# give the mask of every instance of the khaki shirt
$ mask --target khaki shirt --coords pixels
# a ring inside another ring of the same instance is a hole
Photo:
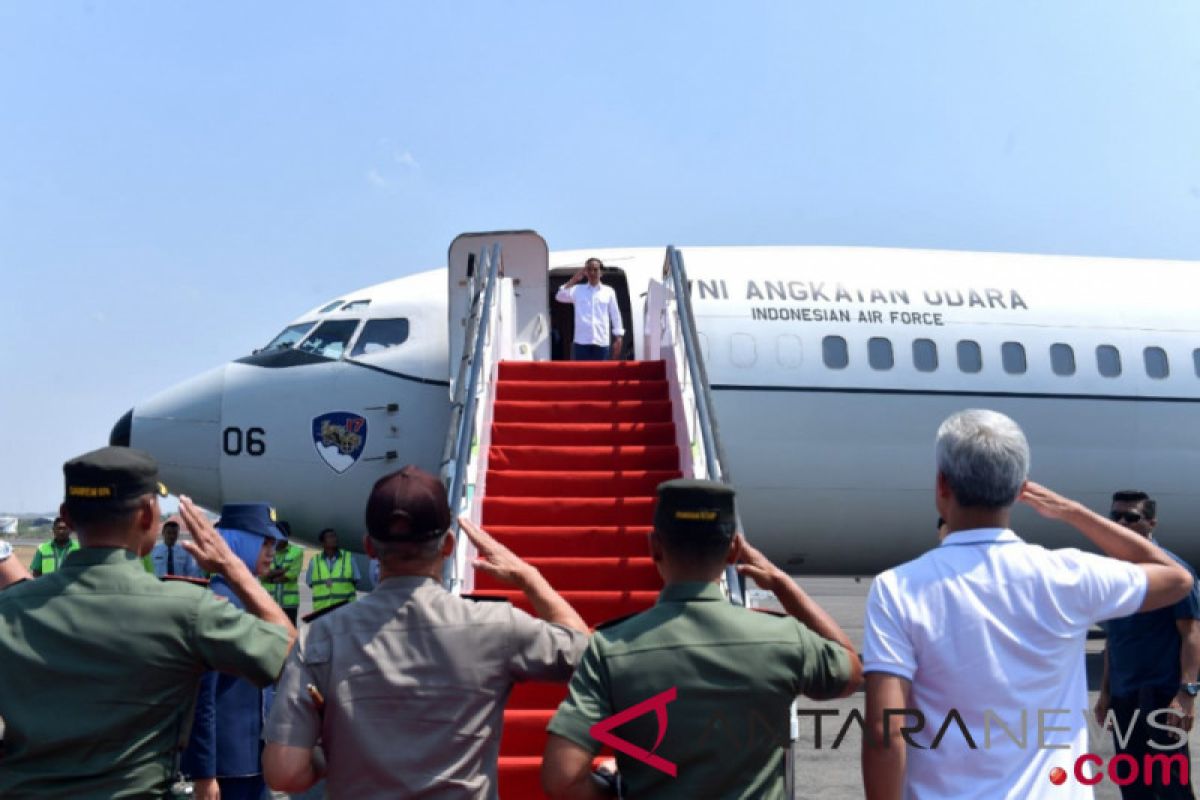
[[[198,586],[162,582],[144,571],[141,560],[129,550],[86,547],[72,554],[59,571],[0,592],[0,715],[5,721],[5,756],[0,765],[0,797],[91,798],[161,797],[173,777],[176,753],[190,726],[198,681],[205,670],[229,671],[261,686],[271,683],[284,662],[288,643],[286,631],[241,611]]]
[[[842,646],[820,637],[794,618],[755,612],[729,603],[715,583],[682,583],[665,586],[655,608],[596,630],[570,684],[569,692],[547,729],[595,753],[601,744],[588,733],[592,725],[674,688],[675,699],[661,706],[667,714],[660,729],[655,708],[613,729],[613,735],[675,765],[676,778],[618,751],[616,758],[629,798],[783,798],[785,749],[788,741],[790,704],[801,693],[818,699],[836,696],[848,682],[851,670],[848,655]]]
[[[507,603],[470,601],[451,594],[429,577],[387,577],[369,596],[318,619],[304,630],[281,678],[263,739],[289,746],[310,747],[321,738],[328,761],[327,785],[332,797],[387,800],[418,795],[425,798],[495,798],[498,754],[504,706],[513,683],[525,680],[566,681],[586,644],[585,634],[536,619]],[[323,715],[317,711],[305,688],[314,683],[326,701]]]

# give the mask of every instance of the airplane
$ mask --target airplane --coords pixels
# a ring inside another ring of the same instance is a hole
[[[933,441],[939,422],[959,409],[984,406],[1010,415],[1023,427],[1032,448],[1032,477],[1103,512],[1114,489],[1145,489],[1159,500],[1161,541],[1191,563],[1200,563],[1200,540],[1187,535],[1200,519],[1200,346],[1200,271],[1188,262],[858,247],[782,246],[778,247],[684,247],[695,324],[745,532],[751,541],[791,574],[871,575],[917,556],[935,544]],[[664,276],[664,248],[607,248],[550,252],[536,232],[520,231],[461,235],[451,246],[447,266],[341,294],[296,317],[260,349],[139,402],[116,423],[110,441],[147,449],[159,459],[166,484],[208,506],[269,498],[305,542],[326,526],[338,529],[344,544],[357,550],[365,497],[375,480],[407,463],[438,471],[449,424],[451,375],[461,356],[468,283],[481,245],[501,240],[505,273],[515,277],[518,313],[515,358],[562,360],[571,341],[572,309],[553,300],[556,290],[592,256],[605,262],[604,281],[616,290],[626,327],[625,358],[642,358],[650,334],[643,317],[648,285]],[[1081,535],[1019,508],[1013,525],[1026,539],[1052,547],[1087,546]]]

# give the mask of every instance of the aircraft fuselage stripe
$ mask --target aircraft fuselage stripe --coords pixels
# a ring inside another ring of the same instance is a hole
[[[1085,400],[1155,403],[1200,403],[1200,396],[1194,397],[1068,393],[991,391],[983,390],[946,390],[856,387],[802,386],[714,384],[709,388],[713,391],[775,392],[837,394],[931,396],[1012,398],[1023,399]]]

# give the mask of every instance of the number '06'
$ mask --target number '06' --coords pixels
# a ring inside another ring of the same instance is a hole
[[[251,456],[262,456],[266,451],[265,430],[260,427],[251,427],[244,431],[238,427],[226,427],[223,432],[223,450],[226,455],[237,456],[244,454]]]

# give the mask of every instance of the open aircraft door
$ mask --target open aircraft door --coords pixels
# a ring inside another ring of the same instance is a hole
[[[512,280],[516,308],[515,337],[511,358],[515,360],[548,360],[550,356],[550,329],[547,296],[549,261],[548,245],[535,230],[465,233],[456,237],[449,248],[448,265],[449,375],[456,375],[462,355],[465,328],[470,311],[469,280],[478,268],[482,252],[499,243],[501,251],[501,276]]]

